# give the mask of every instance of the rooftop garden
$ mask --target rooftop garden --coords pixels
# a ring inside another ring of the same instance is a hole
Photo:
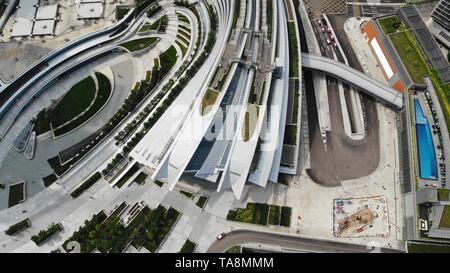
[[[386,36],[387,35],[394,33],[395,33],[401,30],[405,30],[406,28],[397,16],[391,16],[378,20],[378,21]]]
[[[425,83],[423,78],[429,75],[427,68],[427,65],[422,56],[419,50],[414,43],[412,39],[412,34],[407,31],[396,33],[389,36],[395,48],[412,79],[415,83],[419,84],[423,84]]]
[[[395,16],[391,16],[378,21],[385,34],[387,34],[394,46],[398,54],[410,75],[413,82],[419,84],[423,84],[425,83],[423,78],[429,76],[436,91],[442,108],[449,133],[450,133],[450,85],[442,83],[437,73],[429,66],[417,45],[412,34],[406,28],[401,22],[399,18]]]

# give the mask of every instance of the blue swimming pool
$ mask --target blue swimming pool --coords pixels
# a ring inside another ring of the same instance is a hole
[[[417,98],[414,100],[415,106],[416,132],[417,138],[417,142],[419,162],[419,166],[420,178],[425,179],[437,179],[437,167],[434,147],[432,137],[432,135],[428,121],[424,115],[420,104]]]

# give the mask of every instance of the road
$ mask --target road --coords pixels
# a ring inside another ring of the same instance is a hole
[[[402,251],[388,248],[383,248],[375,250],[364,245],[351,244],[347,243],[307,238],[282,234],[270,233],[246,230],[238,230],[227,234],[223,239],[219,241],[217,240],[212,244],[208,250],[209,253],[223,253],[229,248],[236,245],[244,243],[259,243],[279,246],[283,248],[295,249],[303,251],[312,252],[345,253],[357,253],[382,252],[399,253]]]

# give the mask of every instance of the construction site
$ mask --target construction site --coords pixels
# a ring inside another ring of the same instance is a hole
[[[380,237],[385,238],[389,236],[389,226],[386,197],[381,196],[345,199],[334,199],[333,204],[333,232],[335,237],[347,238],[366,237]]]

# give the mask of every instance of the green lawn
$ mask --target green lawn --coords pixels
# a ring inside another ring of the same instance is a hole
[[[50,120],[53,127],[53,129],[69,121],[77,116],[87,109],[95,98],[96,90],[95,82],[93,78],[89,76],[77,84],[72,87],[69,91],[58,104],[51,112],[51,116]]]
[[[297,33],[295,27],[295,23],[293,22],[289,22],[288,24],[289,44],[289,55],[290,77],[298,77],[299,75],[299,66],[298,68],[299,58],[297,40]]]
[[[9,192],[8,207],[11,207],[18,204],[25,198],[23,189],[24,189],[25,184],[24,182],[22,183],[16,184],[9,187]]]
[[[265,204],[257,203],[248,203],[245,209],[230,210],[227,216],[227,220],[247,223],[254,224],[263,225],[267,225],[269,220],[269,205]]]
[[[129,12],[130,8],[126,7],[117,6],[116,9],[116,16],[117,20],[120,20]]]
[[[269,216],[269,225],[279,225],[280,223],[281,207],[273,205],[270,205]]]
[[[146,178],[147,180],[148,175],[146,173],[142,172],[134,179],[134,183],[135,182],[140,185],[146,184],[145,183]]]
[[[56,181],[57,179],[56,175],[54,173],[50,175],[43,178],[43,182],[45,187],[48,187]]]
[[[400,30],[404,30],[405,28],[403,24],[397,16],[392,16],[378,20],[379,23],[385,34],[388,35],[396,32]]]
[[[399,32],[389,36],[396,50],[409,73],[413,81],[418,84],[424,84],[423,78],[429,75],[427,68],[427,65],[422,58],[417,48],[411,41],[412,37],[409,32]]]
[[[437,189],[438,196],[438,200],[441,201],[449,201],[450,199],[450,189]]]
[[[125,48],[131,52],[138,51],[147,48],[152,45],[157,41],[157,38],[153,37],[148,37],[150,38],[144,38],[138,39],[123,43],[119,46],[121,46]]]
[[[200,196],[197,202],[196,203],[197,206],[201,208],[205,208],[204,207],[206,204],[208,197],[204,196]]]
[[[204,115],[208,114],[211,109],[206,109],[209,108],[211,108],[207,106],[211,106],[214,105],[216,101],[219,94],[220,93],[216,91],[210,88],[209,88],[202,99],[201,110],[202,115]]]
[[[135,164],[125,173],[115,185],[116,186],[120,188],[136,173],[139,169],[139,165]]]
[[[182,52],[182,56],[184,57],[185,56],[187,51],[187,47],[183,45],[180,41],[176,40],[176,43],[180,48]]]
[[[112,90],[112,86],[110,81],[103,73],[96,72],[95,75],[97,79],[98,83],[98,87],[99,87],[97,95],[91,107],[84,113],[75,119],[71,122],[58,129],[54,130],[55,137],[56,136],[62,135],[75,129],[87,121],[101,110],[108,101],[109,97],[111,96]]]
[[[269,41],[271,41],[272,31],[273,11],[272,0],[267,0],[267,10],[266,8],[267,15],[266,13],[267,19],[267,27],[268,29],[267,34]]]
[[[297,139],[297,126],[295,125],[286,125],[285,129],[284,140],[284,144],[291,145],[296,145]]]
[[[197,245],[196,243],[189,241],[191,240],[186,240],[186,241],[183,246],[179,252],[180,253],[193,253]]]
[[[175,64],[177,60],[177,52],[174,46],[172,44],[172,46],[158,57],[160,58],[161,74],[164,75],[171,70],[170,69],[175,65]]]
[[[288,207],[282,207],[281,212],[281,218],[280,223],[281,225],[286,227],[290,227],[291,222],[291,218],[292,208]]]
[[[237,245],[239,246],[235,246],[231,247],[224,252],[226,253],[241,253],[241,246]]]
[[[71,193],[72,198],[76,198],[86,191],[87,190],[98,181],[102,177],[100,173],[101,172],[97,172],[94,174],[86,180],[79,186],[73,191]]]
[[[37,116],[35,122],[34,130],[36,133],[36,135],[39,135],[44,133],[50,131],[51,127],[50,126],[50,121],[49,116],[45,109],[44,108]]]
[[[450,253],[450,245],[442,245],[415,243],[408,243],[407,245],[407,249],[408,253]]]
[[[444,208],[443,212],[439,225],[439,227],[446,228],[450,228],[450,205],[445,205]]]

